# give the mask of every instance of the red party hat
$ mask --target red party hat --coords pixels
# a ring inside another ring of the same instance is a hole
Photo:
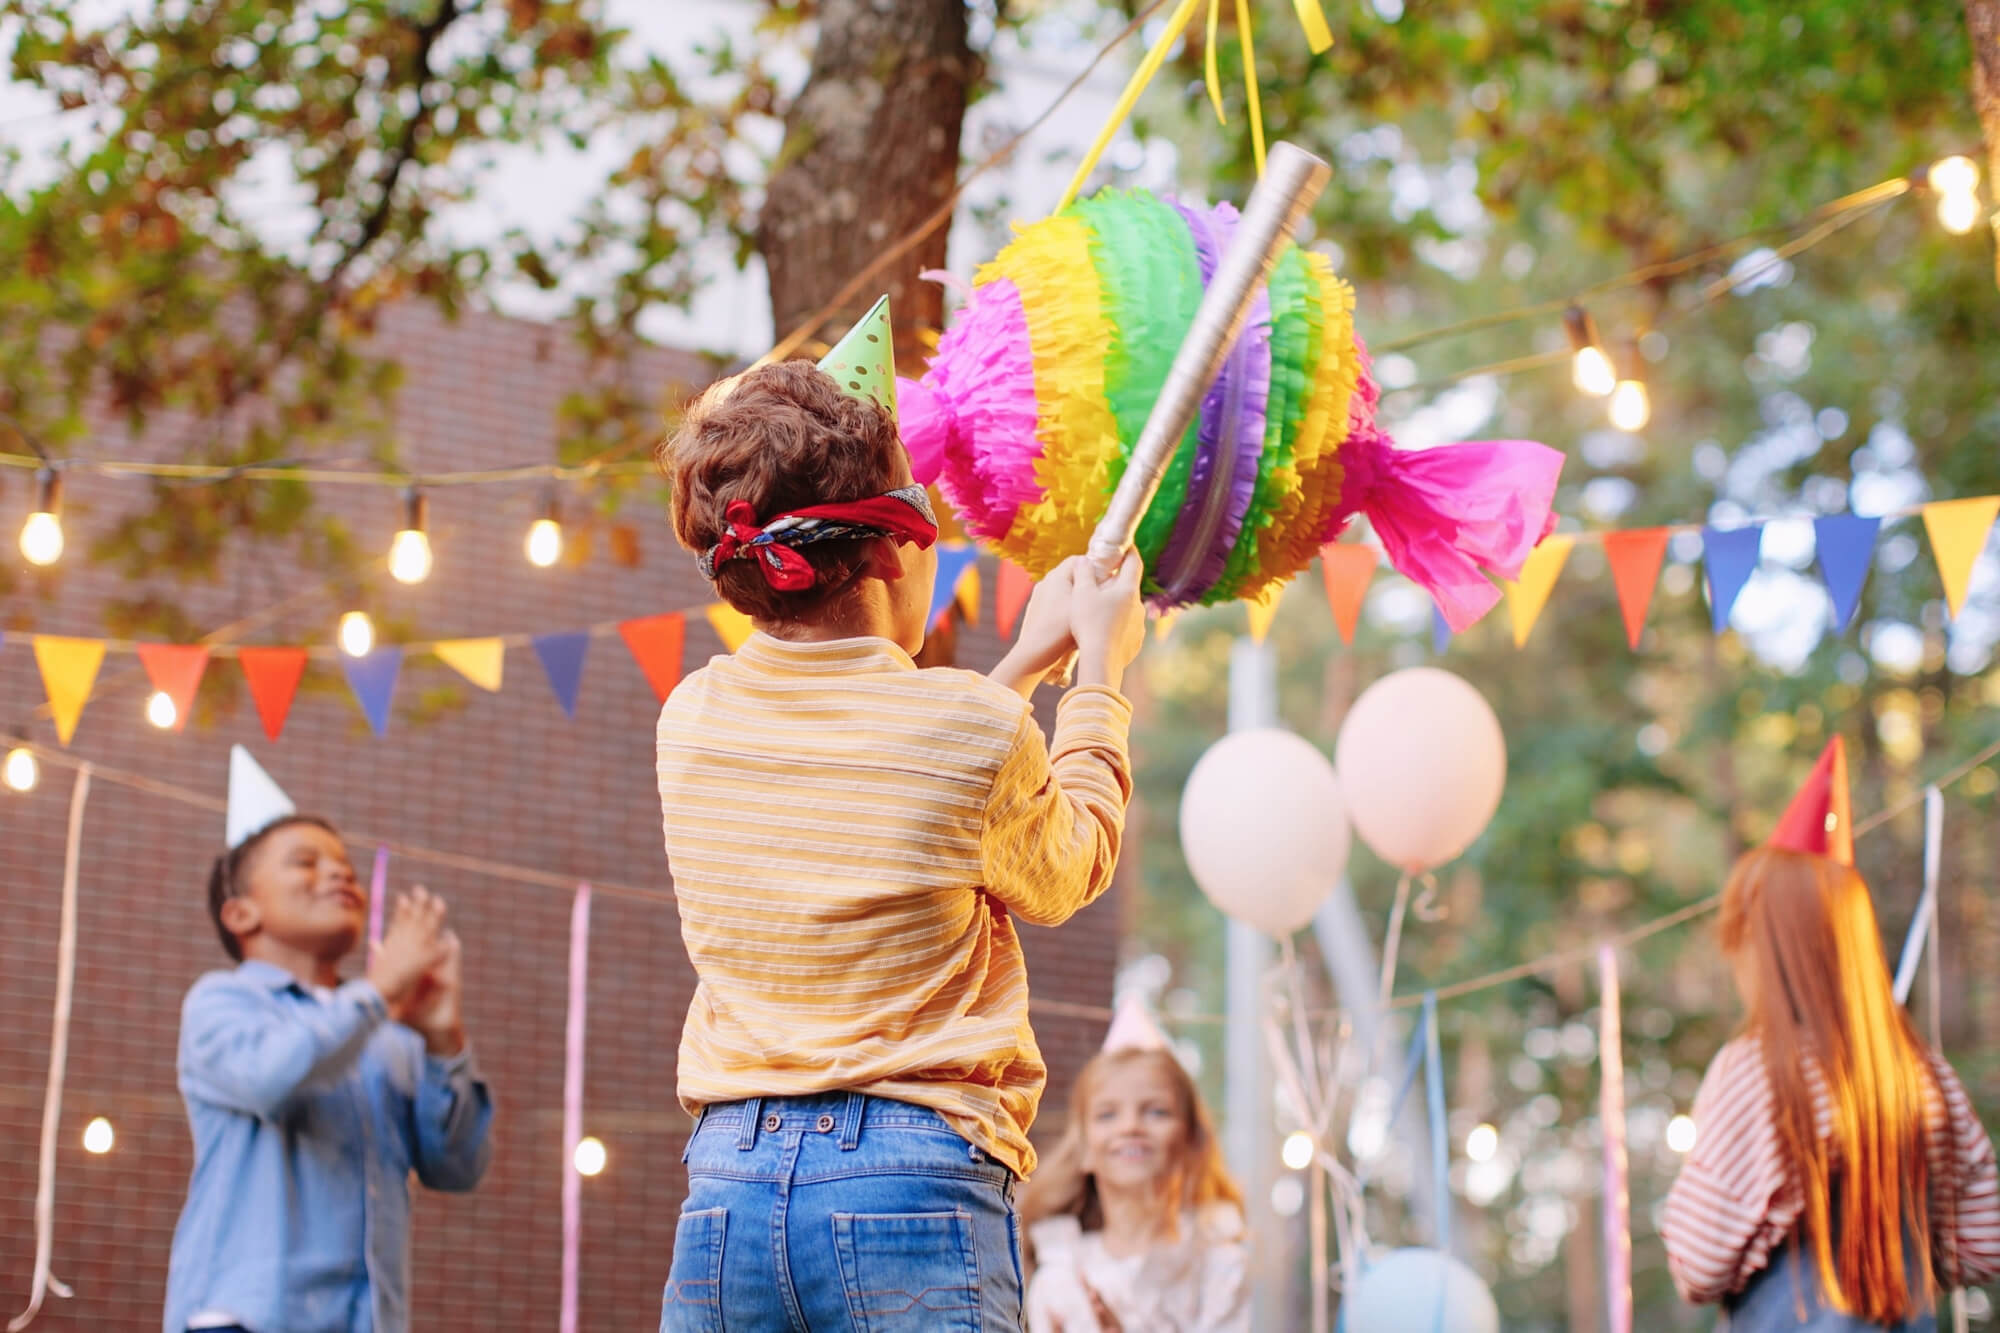
[[[1808,778],[1791,803],[1768,842],[1770,846],[1817,855],[1850,867],[1855,864],[1847,765],[1842,737],[1833,737]]]

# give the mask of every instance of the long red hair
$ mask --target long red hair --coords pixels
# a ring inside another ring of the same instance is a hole
[[[1104,1081],[1121,1070],[1148,1063],[1166,1074],[1174,1089],[1183,1133],[1174,1169],[1164,1185],[1162,1202],[1179,1210],[1194,1210],[1211,1203],[1226,1202],[1243,1208],[1243,1193],[1227,1170],[1213,1126],[1192,1079],[1170,1052],[1155,1050],[1126,1050],[1096,1054],[1080,1071],[1071,1098],[1063,1136],[1043,1158],[1027,1185],[1019,1209],[1023,1229],[1044,1218],[1065,1214],[1076,1216],[1085,1232],[1102,1228],[1103,1222],[1094,1176],[1084,1168],[1084,1143],[1091,1099]]]
[[[1930,1307],[1934,1297],[1928,1199],[1931,1189],[1951,1185],[1929,1179],[1927,1108],[1944,1105],[1927,1051],[1895,999],[1869,889],[1853,868],[1813,855],[1765,846],[1742,856],[1730,875],[1721,904],[1721,943],[1736,969],[1748,1011],[1747,1034],[1759,1040],[1771,1086],[1779,1138],[1805,1201],[1801,1232],[1829,1304],[1871,1322],[1892,1326]],[[1822,1136],[1809,1069],[1817,1069],[1830,1119]]]

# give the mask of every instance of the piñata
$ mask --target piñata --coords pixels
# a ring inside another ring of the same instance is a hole
[[[1152,603],[1161,608],[1263,597],[1298,572],[1359,513],[1367,513],[1391,563],[1430,592],[1455,630],[1475,622],[1500,596],[1482,570],[1510,579],[1548,528],[1561,454],[1527,441],[1498,441],[1400,451],[1377,424],[1378,387],[1354,323],[1354,294],[1323,255],[1287,243],[1176,453],[1137,534]],[[1106,190],[1029,226],[984,267],[921,380],[898,380],[898,415],[920,480],[935,478],[968,531],[1036,575],[1083,551],[1107,504],[1238,218],[1232,205],[1198,205],[1142,191]]]

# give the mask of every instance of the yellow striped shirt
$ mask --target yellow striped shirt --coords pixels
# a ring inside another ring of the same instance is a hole
[[[1047,1075],[1027,1016],[1027,977],[1010,913],[1035,924],[1058,925],[1095,898],[1112,882],[1129,794],[1129,704],[1111,689],[1078,686],[1062,699],[1052,748],[1019,695],[973,672],[917,668],[902,650],[880,638],[794,644],[760,634],[686,678],[664,706],[657,729],[657,769],[666,845],[685,942],[699,979],[679,1048],[679,1097],[684,1106],[852,1089],[937,1109],[962,1135],[1023,1176],[1035,1163],[1027,1136]]]

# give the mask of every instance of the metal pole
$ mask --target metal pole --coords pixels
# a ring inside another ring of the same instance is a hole
[[[1225,1151],[1231,1167],[1246,1193],[1253,1277],[1269,1279],[1268,1257],[1278,1252],[1269,1201],[1272,1178],[1272,1075],[1267,1066],[1262,1021],[1266,1012],[1265,980],[1270,964],[1270,940],[1253,927],[1231,920],[1226,925]],[[1269,647],[1246,638],[1233,643],[1229,683],[1229,731],[1234,732],[1272,726],[1277,722],[1276,658]],[[1272,1328],[1277,1306],[1266,1281],[1252,1281],[1255,1328]]]

